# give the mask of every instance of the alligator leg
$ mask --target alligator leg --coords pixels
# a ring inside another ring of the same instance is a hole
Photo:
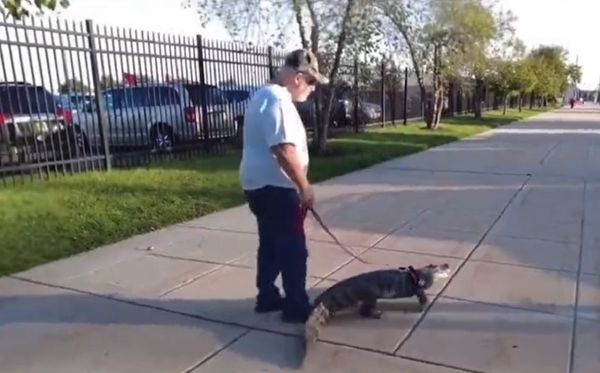
[[[426,306],[428,302],[428,298],[424,291],[425,290],[418,290],[416,296],[417,296],[420,308],[420,312],[424,311],[425,307]]]
[[[362,317],[369,318],[380,319],[382,315],[383,312],[381,310],[377,309],[377,301],[376,297],[371,299],[363,300],[360,308],[359,312]]]

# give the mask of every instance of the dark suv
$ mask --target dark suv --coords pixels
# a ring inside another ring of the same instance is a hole
[[[19,82],[1,82],[0,87],[0,164],[29,163],[47,161],[63,158],[70,158],[83,152],[85,145],[85,141],[80,132],[72,124],[72,112],[59,106],[54,96],[43,87]]]
[[[356,113],[357,117],[358,125],[361,126],[382,120],[382,109],[380,105],[367,101],[367,98],[359,95],[357,99],[358,106],[355,114],[354,105],[354,94],[349,90],[338,89],[335,94],[331,113],[329,126],[335,128],[353,126]],[[312,129],[316,123],[315,110],[315,95],[311,94],[306,102],[296,104],[299,113],[306,127]]]

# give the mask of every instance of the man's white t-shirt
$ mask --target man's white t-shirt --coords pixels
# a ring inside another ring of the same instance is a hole
[[[240,167],[240,182],[244,190],[255,190],[269,185],[282,187],[295,188],[294,184],[279,164],[270,147],[283,143],[294,144],[300,157],[301,167],[308,167],[309,159],[306,131],[289,92],[285,87],[275,84],[269,84],[256,92],[250,101],[245,112],[243,134],[243,152]]]

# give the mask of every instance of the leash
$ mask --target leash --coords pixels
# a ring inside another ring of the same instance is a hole
[[[347,253],[359,261],[366,264],[370,264],[370,263],[362,259],[355,254],[341,243],[337,238],[331,231],[323,221],[320,216],[316,211],[315,209],[311,207],[312,208],[308,208],[325,232],[335,241],[337,245],[341,248]]]

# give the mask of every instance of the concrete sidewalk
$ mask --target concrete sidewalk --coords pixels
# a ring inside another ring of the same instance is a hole
[[[0,279],[0,372],[82,373],[87,372],[381,372],[557,372],[600,373],[600,107],[589,105],[570,110],[563,109],[481,135],[330,180],[317,187],[318,210],[337,236],[375,265],[366,265],[352,259],[334,244],[313,219],[307,221],[310,243],[309,282],[313,296],[337,280],[376,267],[418,265],[447,262],[454,271],[450,280],[431,289],[433,305],[422,314],[414,312],[414,301],[386,302],[382,320],[364,320],[351,313],[334,318],[324,329],[323,338],[299,370],[294,359],[301,327],[281,324],[277,314],[259,315],[252,313],[257,239],[254,220],[245,206],[197,219]]]

